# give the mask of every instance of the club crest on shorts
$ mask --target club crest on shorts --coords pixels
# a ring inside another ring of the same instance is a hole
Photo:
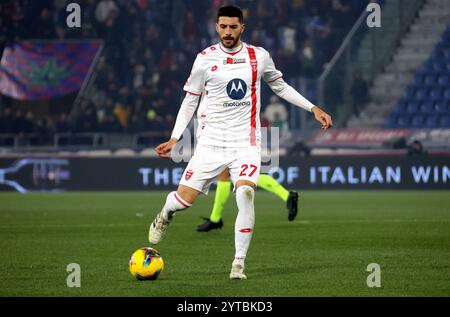
[[[188,180],[190,179],[194,172],[193,170],[187,170],[185,174],[185,179]]]

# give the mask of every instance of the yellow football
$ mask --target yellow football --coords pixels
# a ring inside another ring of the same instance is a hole
[[[129,262],[129,269],[131,274],[138,280],[154,280],[158,278],[158,277],[164,269],[164,262],[161,256],[157,250],[149,247],[144,247],[135,251],[132,255]]]

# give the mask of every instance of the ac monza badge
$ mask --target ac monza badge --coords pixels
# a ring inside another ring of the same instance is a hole
[[[190,179],[194,172],[191,170],[187,170],[185,174],[185,179],[188,180]]]

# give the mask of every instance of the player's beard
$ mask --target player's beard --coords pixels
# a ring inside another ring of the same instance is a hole
[[[221,42],[224,47],[228,49],[230,49],[235,48],[238,44],[240,40],[240,36],[235,37],[237,38],[230,38],[226,37],[222,38]]]

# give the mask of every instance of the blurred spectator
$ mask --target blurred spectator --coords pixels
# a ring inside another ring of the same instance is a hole
[[[101,122],[99,127],[99,131],[103,132],[108,133],[120,132],[120,126],[114,115],[108,113],[105,117],[103,121]]]
[[[154,109],[149,109],[146,114],[146,120],[147,118],[146,126],[147,127],[145,127],[147,131],[163,131],[167,128],[164,124],[163,118],[162,117],[158,115],[157,111]]]
[[[304,45],[300,53],[301,69],[301,75],[306,78],[311,79],[315,77],[317,75],[318,71],[318,67],[316,51],[311,42],[311,41],[307,40]]]
[[[116,116],[117,120],[122,128],[127,128],[128,125],[129,109],[125,106],[119,103],[117,103],[114,108],[114,115]]]
[[[55,129],[57,133],[67,133],[71,131],[71,127],[68,119],[66,114],[64,113],[62,113],[58,118],[58,119],[55,125]]]
[[[57,26],[56,29],[56,38],[59,40],[64,40],[66,35],[65,30],[63,27],[59,26]]]
[[[28,134],[35,132],[34,120],[34,116],[32,112],[31,111],[27,111],[24,119],[23,120],[22,132]]]
[[[44,8],[41,12],[35,28],[34,29],[37,38],[42,39],[55,38],[56,36],[55,24],[53,18],[52,18],[50,10],[46,8]]]
[[[13,121],[12,132],[15,134],[21,134],[24,132],[25,128],[25,119],[21,110],[17,110],[14,115]]]
[[[421,156],[428,155],[428,153],[424,148],[421,142],[417,140],[414,140],[412,143],[407,146],[407,155],[410,156]]]
[[[353,78],[351,90],[353,114],[357,117],[359,117],[360,111],[360,110],[367,101],[368,97],[368,85],[366,81],[362,78],[360,71],[356,71]]]
[[[294,22],[290,22],[287,26],[281,29],[281,37],[282,47],[285,51],[290,52],[295,52],[297,47],[296,46],[296,30],[297,28]]]
[[[136,64],[134,67],[133,72],[133,82],[132,87],[135,89],[137,89],[143,86],[144,80],[144,74],[145,70],[146,70],[144,65],[140,64]]]
[[[0,116],[0,133],[22,132],[31,130],[30,120],[34,121],[32,130],[39,131],[46,127],[49,131],[66,132],[127,132],[166,131],[172,129],[176,114],[184,94],[182,87],[197,53],[203,49],[218,41],[215,29],[215,12],[225,2],[218,0],[177,0],[167,1],[145,0],[81,0],[82,28],[77,30],[65,27],[67,0],[5,0],[0,3],[0,49],[8,41],[32,38],[62,39],[101,38],[104,44],[102,54],[96,66],[94,80],[88,95],[71,110],[71,114],[42,120],[38,117],[5,108]],[[323,64],[331,59],[349,28],[367,4],[369,0],[297,0],[291,1],[281,0],[233,1],[244,9],[247,28],[243,35],[243,41],[269,50],[278,68],[283,72],[285,79],[313,102],[315,98],[315,83],[323,68]],[[265,109],[271,125],[287,127],[287,115],[283,105]]]
[[[9,134],[14,132],[14,122],[15,122],[11,108],[7,107],[8,108],[4,108],[3,112],[0,117],[0,133],[2,133]]]
[[[187,11],[183,29],[184,33],[184,38],[188,38],[189,36],[198,34],[198,29],[197,31],[198,25],[198,24],[195,19],[194,15],[192,11]]]
[[[300,53],[300,80],[299,89],[300,93],[310,100],[312,103],[316,98],[316,85],[317,87],[316,79],[320,74],[321,70],[321,66],[318,59],[316,51],[310,40],[306,40],[302,49]]]
[[[287,121],[288,117],[288,113],[284,105],[281,103],[279,98],[275,95],[270,97],[270,104],[268,104],[264,112],[264,117],[268,120],[270,125],[276,127],[287,129],[288,125]]]
[[[97,20],[97,21],[102,23],[106,21],[106,19],[117,12],[118,12],[118,8],[114,0],[101,0],[98,4],[95,11],[95,16]]]
[[[131,119],[130,124],[130,130],[128,130],[132,133],[135,133],[142,132],[146,130],[146,122],[145,117],[139,114],[134,114]]]

